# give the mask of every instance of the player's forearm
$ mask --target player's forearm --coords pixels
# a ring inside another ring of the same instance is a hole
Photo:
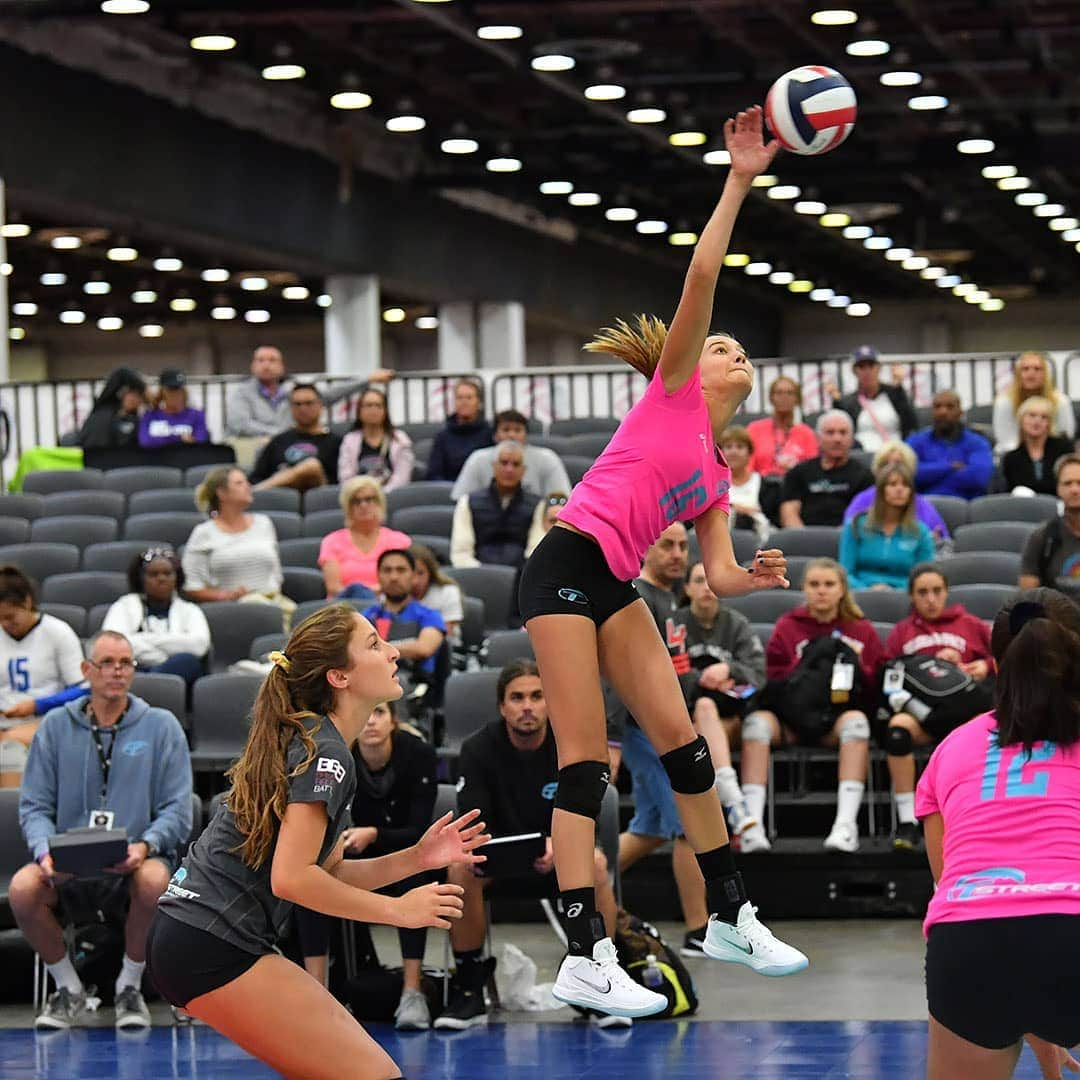
[[[344,859],[334,868],[333,875],[339,880],[355,888],[374,891],[392,883],[403,880],[420,872],[422,868],[419,861],[416,845],[384,856],[367,859]]]

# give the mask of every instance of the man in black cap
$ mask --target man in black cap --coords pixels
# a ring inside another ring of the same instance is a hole
[[[156,448],[182,443],[187,444],[208,442],[209,438],[204,411],[188,407],[185,372],[176,368],[167,368],[160,373],[158,401],[156,407],[143,414],[140,422],[138,441],[142,448]]]
[[[856,392],[842,396],[834,383],[827,383],[826,390],[833,399],[833,405],[850,414],[855,428],[855,437],[862,449],[873,453],[888,441],[904,439],[918,427],[915,411],[901,383],[904,373],[903,365],[894,364],[892,370],[894,385],[884,384],[880,382],[880,362],[877,350],[872,345],[861,345],[853,352],[853,368],[858,384]]]

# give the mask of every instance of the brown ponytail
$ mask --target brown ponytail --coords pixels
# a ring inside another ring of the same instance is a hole
[[[614,327],[605,327],[595,335],[593,340],[584,345],[584,351],[606,353],[621,359],[647,378],[651,380],[658,365],[667,335],[667,325],[655,316],[639,314],[634,319],[637,328],[618,318]]]

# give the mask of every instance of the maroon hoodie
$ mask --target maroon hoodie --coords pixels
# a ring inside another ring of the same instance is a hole
[[[993,671],[990,631],[986,623],[970,613],[960,603],[945,609],[937,620],[926,620],[914,612],[895,625],[886,642],[885,653],[889,660],[912,655],[934,655],[943,648],[952,648],[961,654],[961,663],[967,663],[977,660],[986,660]]]
[[[768,680],[786,679],[796,668],[806,646],[818,638],[831,634],[835,628],[840,630],[842,638],[859,656],[865,684],[869,686],[877,684],[878,670],[884,659],[883,649],[877,633],[871,622],[865,618],[854,621],[821,623],[812,616],[805,605],[785,613],[777,620],[766,650],[766,666]]]

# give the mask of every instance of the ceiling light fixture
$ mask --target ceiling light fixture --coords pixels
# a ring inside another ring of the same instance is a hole
[[[690,147],[703,145],[708,141],[708,137],[705,132],[694,130],[685,130],[671,133],[668,138],[670,145],[677,147]]]
[[[117,331],[123,328],[124,323],[120,317],[114,316],[103,316],[97,320],[96,326],[100,330],[110,332]]]
[[[857,303],[851,303],[846,309],[845,313],[850,316],[855,317],[865,317],[871,314],[872,309],[870,303],[861,302]]]
[[[539,186],[540,193],[546,195],[568,195],[573,192],[574,186],[571,182],[560,180],[543,181]]]
[[[534,57],[531,61],[531,67],[535,70],[543,72],[561,72],[571,70],[576,66],[575,58],[561,54],[542,54]]]
[[[667,114],[665,110],[657,107],[642,107],[629,110],[626,114],[626,118],[629,122],[641,124],[660,123],[667,119]]]
[[[924,268],[920,272],[920,278],[926,280],[937,281],[946,275],[946,271],[944,267],[930,265]]]
[[[0,236],[7,239],[23,238],[29,235],[32,231],[29,225],[22,223],[5,223],[0,229]]]
[[[665,233],[668,229],[668,225],[665,221],[657,219],[647,219],[638,222],[635,227],[637,232],[644,235],[653,235]]]
[[[254,324],[261,324],[268,323],[271,318],[270,312],[263,309],[253,309],[245,312],[244,317],[247,322]]]
[[[773,265],[765,261],[749,262],[743,269],[745,274],[749,276],[765,276],[771,273]]]
[[[587,99],[595,101],[607,101],[620,100],[626,96],[626,88],[618,84],[594,84],[585,88],[584,95]]]
[[[1015,176],[1001,179],[997,183],[997,187],[1001,190],[1023,190],[1029,188],[1032,182],[1029,177],[1021,176]]]
[[[826,302],[828,307],[840,309],[846,308],[851,304],[851,300],[850,296],[841,294],[834,296]]]
[[[1062,233],[1062,239],[1067,242],[1071,243],[1080,242],[1080,228],[1072,228]]]
[[[713,166],[721,166],[730,164],[730,153],[725,149],[717,149],[706,152],[703,156],[704,163]]]
[[[406,313],[403,308],[394,306],[383,310],[382,315],[383,320],[388,323],[394,324],[403,322],[406,318]]]
[[[233,36],[222,34],[212,34],[193,37],[189,43],[190,47],[197,51],[220,52],[232,50],[237,44],[237,40]]]
[[[426,120],[421,116],[409,114],[403,114],[386,119],[385,125],[386,130],[395,133],[413,133],[423,130],[426,126]]]
[[[592,192],[576,192],[569,195],[568,202],[574,206],[583,207],[596,206],[602,201],[600,193]]]
[[[201,279],[205,282],[212,283],[219,283],[228,282],[231,273],[225,268],[216,267],[218,268],[209,268],[202,271],[200,275]]]
[[[902,261],[901,265],[903,269],[910,271],[920,271],[929,267],[929,259],[924,256],[913,255]]]
[[[178,312],[190,312],[196,309],[197,303],[193,298],[187,297],[176,297],[170,301],[169,306],[171,310]]]
[[[869,250],[887,251],[893,246],[893,242],[891,238],[886,236],[878,236],[874,235],[867,238],[863,243],[865,248]]]
[[[858,18],[857,13],[849,9],[819,9],[811,13],[811,22],[816,25],[827,26],[837,26],[850,25],[856,22]]]
[[[772,174],[759,174],[752,179],[752,187],[765,188],[773,187],[779,183],[779,178]]]
[[[882,73],[879,78],[881,84],[888,87],[903,87],[920,85],[923,78],[921,74],[915,71],[897,70]]]
[[[846,52],[849,56],[858,57],[871,57],[885,55],[890,51],[891,47],[887,42],[875,39],[852,41],[846,47]]]
[[[477,28],[476,33],[481,40],[496,41],[516,40],[521,38],[524,32],[522,27],[511,24],[489,24]]]
[[[767,194],[770,199],[779,200],[790,200],[799,198],[802,189],[795,185],[785,185],[779,184],[768,189]]]
[[[982,177],[989,180],[999,180],[1017,177],[1018,170],[1015,166],[1009,165],[989,165],[982,168],[981,173]]]
[[[269,280],[265,277],[254,275],[242,278],[240,282],[241,288],[246,291],[252,292],[265,291],[269,286]]]
[[[268,65],[262,69],[261,74],[264,79],[270,81],[287,81],[301,79],[306,76],[306,70],[302,65],[291,63]]]
[[[58,317],[60,322],[69,325],[80,325],[86,322],[86,313],[78,309],[67,309],[60,312]]]
[[[52,238],[49,245],[56,250],[75,250],[81,247],[82,241],[80,237],[73,235],[60,235]]]
[[[953,288],[960,283],[961,279],[958,275],[952,274],[948,274],[937,279],[934,284],[940,288]]]
[[[310,296],[310,290],[306,287],[302,285],[285,286],[282,290],[282,297],[287,300],[294,301],[300,301],[307,300]]]
[[[752,261],[750,255],[743,253],[733,252],[727,254],[723,260],[723,265],[727,267],[741,268],[749,265]]]
[[[770,273],[768,279],[771,284],[782,286],[788,285],[794,281],[794,273],[787,271],[778,270]]]
[[[825,302],[833,298],[836,294],[832,288],[824,287],[820,287],[812,290],[809,295],[810,300],[814,302]]]
[[[416,318],[414,325],[417,329],[427,331],[438,329],[439,323],[438,317],[434,316],[420,316]]]
[[[608,209],[605,213],[606,219],[613,222],[627,222],[636,220],[638,216],[638,211],[632,207],[626,206],[616,206]]]
[[[990,153],[996,149],[996,144],[991,140],[987,138],[969,138],[959,141],[956,145],[956,149],[961,153],[967,155],[978,155]]]
[[[1060,217],[1054,219],[1049,222],[1049,227],[1052,231],[1061,232],[1071,231],[1076,229],[1080,223],[1076,217]]]
[[[990,298],[980,303],[980,310],[987,312],[994,312],[1002,310],[1005,305],[1004,299],[996,298]]]
[[[94,279],[85,282],[83,286],[83,291],[88,295],[108,295],[112,290],[112,286],[108,281]]]
[[[523,163],[520,159],[513,157],[496,157],[486,161],[485,165],[486,171],[497,173],[511,173],[521,171],[523,167]]]
[[[139,326],[138,331],[139,335],[144,338],[159,338],[163,336],[165,331],[163,326],[159,324],[148,323]]]
[[[102,13],[120,15],[143,14],[150,10],[150,3],[146,0],[102,0],[101,7]]]
[[[953,292],[955,296],[960,297],[966,296],[978,291],[978,286],[970,282],[963,282],[953,287]]]
[[[808,279],[795,279],[788,284],[788,290],[794,294],[807,294],[813,291],[814,287],[814,283]]]
[[[236,319],[237,314],[236,309],[231,306],[222,305],[213,307],[210,312],[210,317],[215,320],[224,321]]]
[[[29,301],[15,303],[12,308],[13,313],[17,316],[35,316],[38,312],[38,306],[35,302]]]
[[[370,107],[373,102],[372,96],[362,91],[346,90],[333,94],[330,99],[331,107],[341,110],[360,110]]]
[[[181,259],[171,256],[164,256],[155,259],[153,263],[154,269],[160,272],[177,272],[183,269],[183,263]]]
[[[117,246],[107,249],[106,256],[110,261],[121,262],[130,262],[138,259],[138,251],[134,247],[126,246]]]
[[[1022,192],[1015,197],[1015,201],[1017,205],[1027,207],[1033,207],[1048,203],[1048,198],[1044,193],[1038,192]]]
[[[18,326],[11,326],[8,332],[9,339],[15,341],[20,341],[26,338],[26,332],[25,328]]]
[[[67,281],[67,274],[60,272],[46,272],[41,275],[39,279],[40,283],[44,286],[56,287],[65,285]]]
[[[845,239],[860,240],[864,240],[869,238],[873,235],[873,231],[871,227],[864,225],[851,225],[844,227],[842,234]]]
[[[815,200],[804,200],[795,203],[793,208],[796,213],[806,215],[819,216],[823,214],[827,211],[827,206],[822,202]]]
[[[440,143],[440,148],[443,153],[454,155],[466,155],[474,153],[479,150],[479,144],[477,140],[471,138],[459,137],[445,139]]]
[[[678,231],[670,234],[667,241],[673,246],[691,246],[697,243],[698,239],[698,234],[691,231]]]
[[[1065,213],[1065,208],[1062,204],[1056,203],[1044,203],[1034,207],[1033,214],[1037,217],[1059,217]]]
[[[333,302],[332,297],[328,293],[324,293],[317,296],[316,303],[320,308],[327,309],[331,307]]]
[[[914,111],[928,111],[941,110],[947,108],[949,104],[949,99],[942,95],[921,95],[910,98],[908,102],[908,107]]]
[[[851,222],[850,215],[843,212],[828,212],[819,217],[819,224],[827,228],[842,228],[848,226]]]
[[[892,248],[886,251],[885,258],[890,261],[897,262],[901,262],[913,256],[914,253],[912,249],[904,247]]]
[[[131,302],[138,304],[151,304],[156,302],[158,298],[158,294],[155,290],[143,289],[134,291],[131,295]]]

